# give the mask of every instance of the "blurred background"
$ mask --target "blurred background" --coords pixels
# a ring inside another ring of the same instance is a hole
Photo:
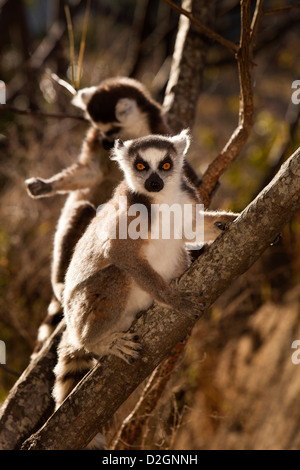
[[[300,366],[292,363],[292,342],[300,338],[300,217],[298,213],[283,231],[281,239],[266,251],[263,257],[218,300],[204,320],[196,326],[183,356],[149,422],[142,448],[156,449],[269,448],[300,448]],[[6,343],[6,369],[0,368],[0,404],[17,378],[27,365],[35,342],[38,326],[45,316],[51,295],[50,270],[52,244],[56,224],[66,196],[32,200],[26,193],[24,180],[32,176],[49,177],[76,160],[88,126],[86,122],[74,119],[53,119],[0,111],[0,339]],[[250,137],[240,156],[221,179],[221,184],[210,207],[240,211],[255,197],[300,143],[299,106],[291,101],[293,81],[300,79],[300,13],[299,2],[291,0],[265,0],[265,13],[261,22],[254,55],[254,89],[255,123]],[[71,82],[70,49],[64,5],[69,5],[74,31],[76,55],[79,50],[86,5],[86,0],[0,0],[0,78],[6,85],[7,104],[19,109],[29,109],[52,113],[81,114],[70,104],[70,95],[50,77],[53,72],[66,81]],[[98,84],[104,78],[121,75],[137,78],[147,86],[155,99],[162,103],[169,74],[178,25],[178,14],[160,0],[92,0],[80,87]],[[193,142],[190,159],[200,175],[219,153],[235,128],[238,120],[239,92],[237,65],[234,56],[221,45],[207,41],[207,54],[203,86],[200,91],[195,124],[192,130]],[[210,26],[219,34],[237,43],[240,35],[240,8],[238,0],[215,0]],[[115,419],[115,428],[126,413],[125,408]]]

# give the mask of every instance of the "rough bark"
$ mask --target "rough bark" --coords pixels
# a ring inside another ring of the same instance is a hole
[[[63,321],[55,331],[35,358],[17,381],[4,402],[0,410],[0,450],[11,450],[19,448],[23,441],[33,432],[38,429],[53,411],[54,403],[50,392],[53,386],[54,378],[53,369],[56,363],[57,357],[56,351],[59,340],[64,327]]]
[[[36,434],[32,435],[24,444],[23,449],[66,449],[83,448],[101,427],[107,423],[122,403],[130,394],[155,368],[179,341],[183,340],[197,321],[194,316],[183,316],[179,313],[155,305],[136,322],[132,329],[140,336],[143,347],[142,357],[132,367],[112,356],[103,359],[84,379],[73,391],[57,411]],[[203,314],[229,285],[252,265],[275,238],[292,214],[300,208],[300,147],[282,167],[275,178],[243,212],[239,218],[206,251],[181,278],[179,284],[181,288],[199,292],[199,315]]]
[[[202,85],[203,75],[207,46],[204,38],[200,35],[197,27],[185,16],[181,16],[175,46],[169,80],[167,87],[163,106],[168,118],[168,122],[171,128],[174,132],[178,132],[187,126],[192,127],[194,122],[197,101]],[[205,0],[184,0],[183,7],[192,12],[193,16],[207,25],[209,19],[212,3]]]

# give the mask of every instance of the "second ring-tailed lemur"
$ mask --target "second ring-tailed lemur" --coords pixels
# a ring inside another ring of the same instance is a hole
[[[114,354],[130,364],[140,356],[141,347],[138,338],[128,331],[138,312],[148,308],[155,301],[187,314],[195,312],[199,306],[199,295],[180,291],[170,286],[171,280],[181,275],[189,265],[189,254],[185,247],[185,231],[180,238],[170,230],[170,237],[163,238],[160,215],[157,211],[160,206],[177,204],[181,209],[188,205],[193,209],[191,213],[194,218],[200,201],[194,188],[190,185],[183,172],[184,156],[189,146],[189,136],[185,130],[178,135],[171,137],[154,135],[124,142],[118,140],[115,145],[112,158],[117,161],[125,177],[116,189],[112,198],[91,222],[76,246],[66,274],[63,299],[66,327],[58,351],[58,362],[55,368],[56,378],[53,394],[57,408],[73,388],[99,357],[109,354]],[[146,212],[141,211],[140,224],[146,223],[148,234],[145,238],[119,235],[119,228],[125,224],[127,235],[132,218],[131,208],[136,203],[146,208]],[[220,232],[215,223],[220,220],[220,212],[205,212],[204,223],[204,242],[213,241]],[[234,220],[236,214],[225,213],[226,221]],[[120,205],[120,198],[126,202]]]
[[[26,180],[27,191],[31,197],[36,198],[52,196],[57,193],[70,193],[61,214],[54,239],[51,280],[54,295],[48,309],[48,315],[39,329],[37,351],[43,342],[52,332],[55,326],[62,317],[61,302],[65,274],[71,258],[75,245],[96,213],[96,207],[109,199],[111,195],[111,189],[117,185],[121,177],[120,171],[115,163],[110,160],[106,149],[113,146],[116,137],[126,140],[150,134],[172,135],[172,133],[165,120],[161,108],[150,96],[142,84],[135,80],[126,78],[116,78],[103,81],[98,87],[91,87],[80,90],[73,100],[74,104],[83,109],[92,124],[83,143],[82,149],[77,162],[49,179],[33,178]],[[185,173],[192,183],[197,185],[200,180],[185,158],[184,163]],[[221,213],[220,222],[224,225]]]

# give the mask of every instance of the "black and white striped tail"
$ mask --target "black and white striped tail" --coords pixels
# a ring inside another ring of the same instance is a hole
[[[63,318],[63,310],[60,302],[53,296],[53,297],[48,307],[48,311],[47,315],[41,324],[38,331],[37,340],[35,347],[32,354],[32,358],[38,353],[46,341],[51,335],[57,326]]]
[[[58,348],[58,359],[57,364],[54,369],[55,381],[53,392],[53,396],[56,404],[56,408],[61,405],[61,404],[66,397],[85,375],[96,363],[93,357],[83,349],[76,349],[72,346],[70,344],[68,340],[68,330],[65,330]]]
[[[68,330],[65,330],[58,348],[58,361],[54,370],[55,376],[55,382],[53,390],[53,396],[56,405],[56,409],[61,405],[64,400],[74,388],[90,370],[96,364],[96,360],[88,353],[82,349],[76,349],[68,343]],[[99,432],[88,445],[85,449],[92,450],[101,450],[105,448],[105,437]]]

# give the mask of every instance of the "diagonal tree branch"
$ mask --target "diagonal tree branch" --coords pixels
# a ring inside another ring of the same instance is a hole
[[[0,450],[9,450],[18,449],[21,445],[23,441],[42,425],[53,411],[54,403],[50,391],[52,389],[54,378],[53,371],[57,358],[56,350],[64,327],[64,320],[58,326],[51,337],[47,341],[41,350],[16,382],[0,409]]]
[[[144,315],[138,319],[132,329],[140,336],[143,346],[142,357],[132,366],[112,356],[105,357],[83,380],[73,391],[57,411],[38,432],[29,438],[23,445],[23,449],[67,449],[84,448],[98,430],[109,421],[122,403],[143,380],[151,373],[178,342],[184,339],[191,330],[197,320],[193,315],[186,316],[155,305]],[[238,276],[247,270],[260,256],[266,248],[274,239],[295,212],[300,209],[300,147],[282,167],[276,177],[242,213],[236,221],[206,251],[181,278],[179,284],[181,288],[199,292],[199,316],[201,316]]]

